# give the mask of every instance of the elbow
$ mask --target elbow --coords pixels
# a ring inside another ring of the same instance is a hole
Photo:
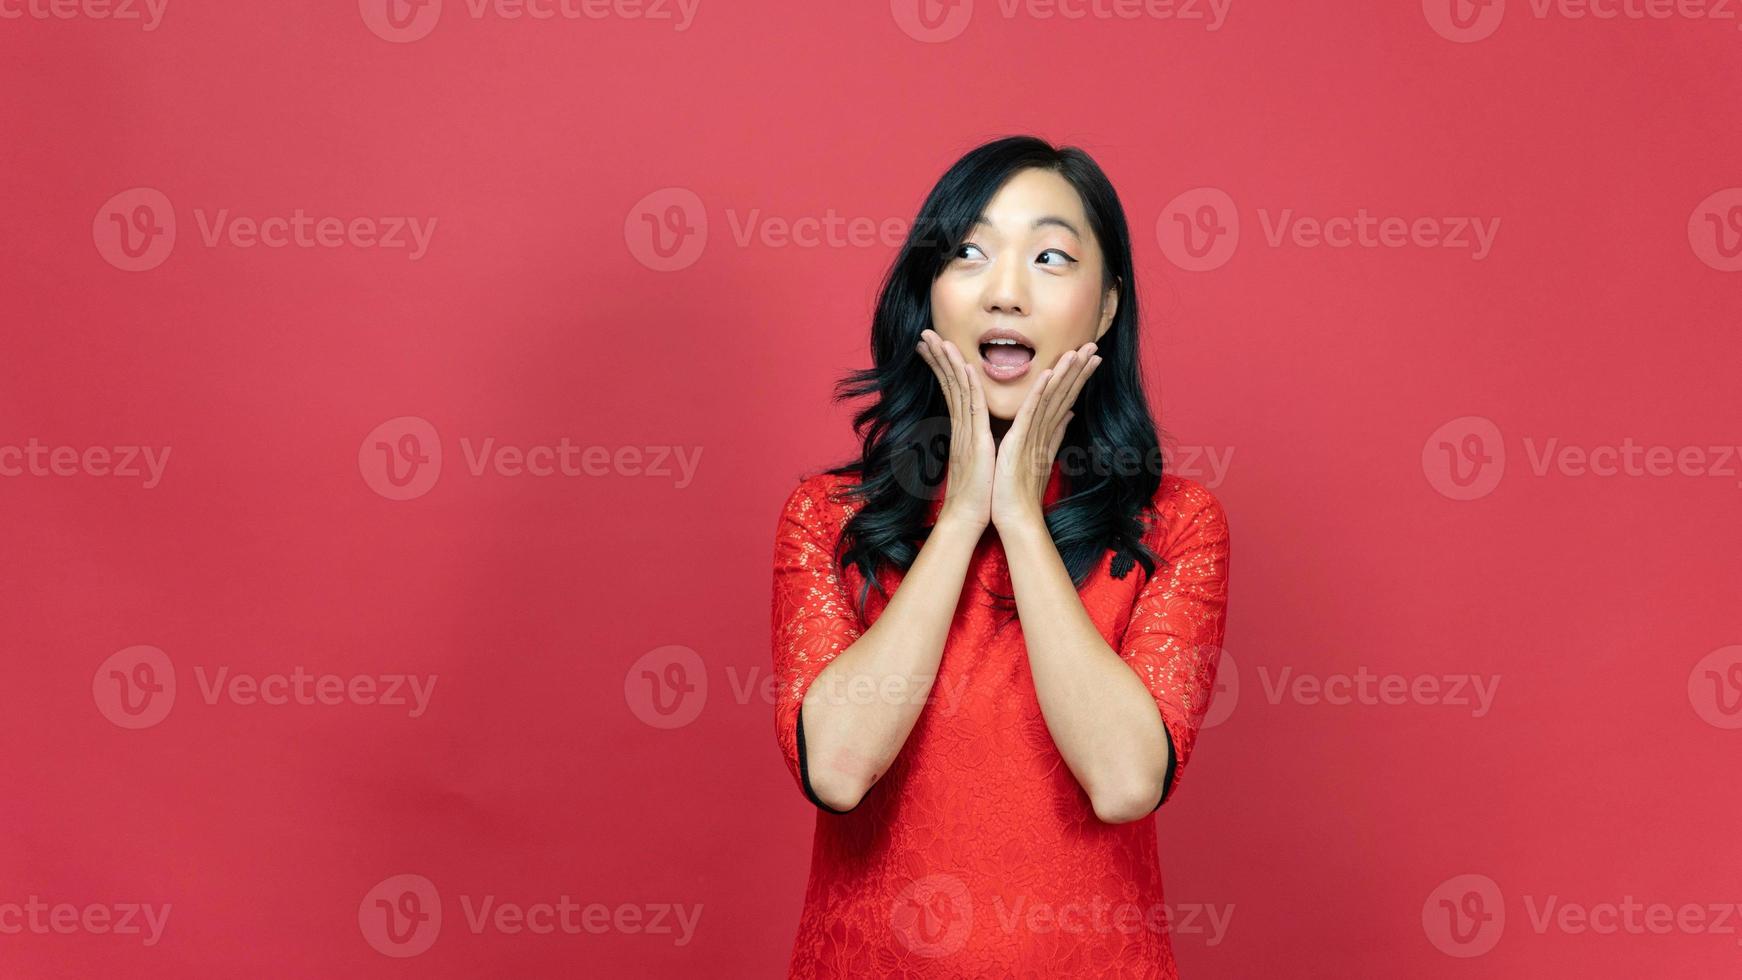
[[[1157,783],[1150,785],[1150,781],[1138,781],[1119,792],[1105,791],[1091,797],[1091,804],[1097,819],[1106,824],[1124,824],[1144,819],[1155,812],[1162,787]]]
[[[839,813],[849,812],[857,807],[869,789],[869,785],[862,785],[835,772],[819,772],[813,769],[810,773],[809,787],[816,801],[829,810]]]
[[[825,752],[824,757],[833,760],[836,764],[812,765],[809,757],[819,749],[816,745],[807,743],[802,705],[797,716],[796,733],[798,770],[803,789],[812,803],[830,812],[844,813],[856,808],[878,773],[869,769],[870,780],[856,779],[851,773],[843,771],[840,762],[858,758],[850,750],[838,747],[831,753]]]

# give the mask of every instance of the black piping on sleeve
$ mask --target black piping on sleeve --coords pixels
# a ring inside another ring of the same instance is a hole
[[[1167,797],[1173,784],[1177,766],[1177,756],[1171,734],[1164,723],[1164,733],[1168,746],[1168,762],[1164,777],[1164,781],[1161,798],[1151,812],[1158,810]]]
[[[828,813],[841,814],[852,812],[858,805],[848,810],[837,810],[827,805],[817,797],[811,785],[806,758],[806,748],[802,715],[802,701],[798,710],[796,739],[799,770],[804,794],[814,805]]]

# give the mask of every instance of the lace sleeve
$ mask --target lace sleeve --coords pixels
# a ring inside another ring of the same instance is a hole
[[[1154,810],[1171,797],[1190,755],[1211,697],[1223,641],[1228,587],[1229,533],[1225,515],[1214,495],[1197,484],[1191,484],[1177,493],[1161,562],[1139,591],[1118,655],[1136,671],[1154,698],[1162,716],[1170,750],[1161,796]]]
[[[863,628],[834,564],[834,549],[839,530],[829,519],[819,493],[806,482],[790,493],[778,521],[773,558],[772,647],[774,669],[777,680],[775,714],[776,737],[791,775],[807,799],[826,812],[839,813],[818,799],[810,784],[804,746],[801,706],[810,685],[835,656],[862,635]]]

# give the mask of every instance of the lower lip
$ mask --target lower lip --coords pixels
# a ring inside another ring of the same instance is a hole
[[[1008,367],[998,366],[982,359],[981,364],[985,375],[992,380],[1000,382],[1006,382],[1018,379],[1026,374],[1035,360],[1032,356],[1029,361],[1015,367]]]

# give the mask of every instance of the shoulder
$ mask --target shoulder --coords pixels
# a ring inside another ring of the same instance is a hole
[[[807,527],[826,528],[840,526],[858,507],[845,493],[858,482],[855,478],[823,471],[801,477],[789,491],[782,509],[783,518],[791,519]]]
[[[1229,537],[1228,517],[1220,501],[1208,488],[1196,480],[1170,473],[1164,473],[1161,484],[1153,500],[1157,520],[1155,531],[1158,546],[1164,554],[1195,545],[1200,546],[1207,543],[1221,543],[1224,547]]]

